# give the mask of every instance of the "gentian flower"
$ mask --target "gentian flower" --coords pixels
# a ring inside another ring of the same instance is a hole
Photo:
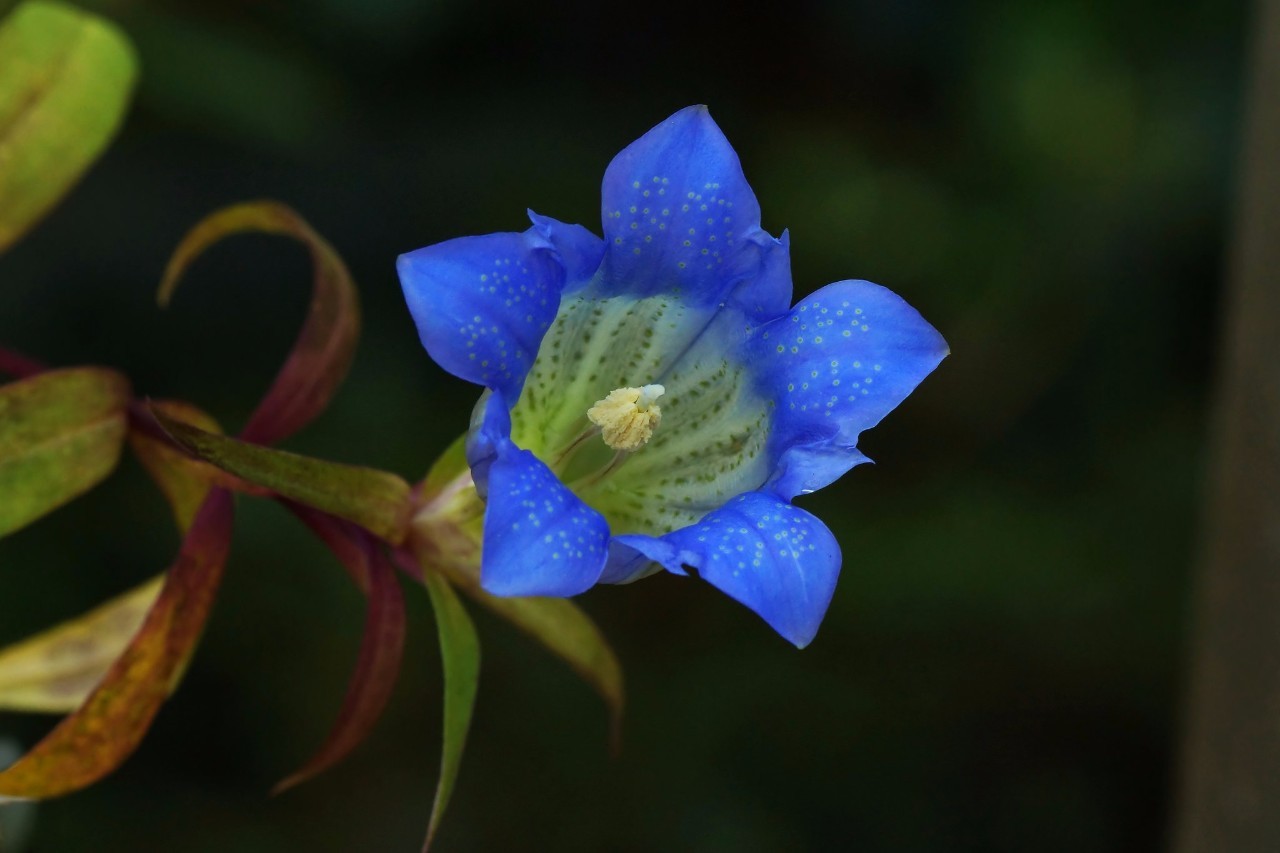
[[[866,281],[841,281],[792,305],[788,234],[776,239],[760,228],[760,208],[729,143],[703,106],[680,110],[621,152],[605,172],[602,195],[603,240],[585,228],[529,212],[533,225],[526,231],[454,239],[405,254],[397,262],[406,300],[428,354],[450,373],[486,388],[472,418],[466,453],[477,492],[485,499],[479,583],[493,595],[572,596],[600,583],[626,583],[660,569],[702,578],[759,614],[785,638],[801,648],[813,638],[831,599],[841,563],[839,545],[825,524],[790,501],[828,485],[867,458],[857,449],[857,437],[896,407],[949,352],[941,335],[898,295]]]

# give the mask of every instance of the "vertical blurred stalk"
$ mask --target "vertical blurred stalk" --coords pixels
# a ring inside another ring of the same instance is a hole
[[[1206,516],[1203,558],[1197,592],[1191,675],[1174,842],[1178,853],[1280,851],[1280,0],[1258,0],[1253,60],[1229,278]]]

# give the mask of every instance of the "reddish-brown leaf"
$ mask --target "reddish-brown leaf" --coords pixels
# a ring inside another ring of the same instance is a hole
[[[367,594],[369,589],[368,563],[365,542],[361,537],[350,535],[348,525],[332,515],[285,498],[277,498],[278,502],[289,510],[313,532],[334,554],[362,593]]]
[[[233,507],[230,493],[218,488],[209,493],[168,572],[162,591],[137,634],[81,708],[63,720],[42,741],[0,775],[0,798],[43,799],[68,794],[94,783],[120,766],[140,743],[203,630],[223,573],[231,536]]]
[[[276,785],[272,793],[280,793],[310,779],[340,762],[365,739],[383,712],[392,694],[401,664],[406,629],[403,594],[393,568],[379,544],[368,533],[352,524],[296,504],[287,504],[331,549],[366,593],[368,600],[365,628],[357,663],[336,722],[319,751],[299,770]]]
[[[298,214],[283,204],[270,201],[258,201],[229,206],[206,217],[185,236],[167,265],[159,293],[160,303],[165,306],[190,263],[207,248],[229,235],[248,232],[278,234],[300,240],[311,253],[314,273],[312,298],[306,320],[288,358],[239,437],[257,444],[272,444],[296,432],[324,410],[348,371],[359,335],[360,317],[357,291],[348,270],[334,249]]]

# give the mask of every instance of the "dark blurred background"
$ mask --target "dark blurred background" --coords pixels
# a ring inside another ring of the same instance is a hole
[[[58,364],[101,363],[125,369],[141,394],[189,398],[233,428],[243,421],[289,347],[307,299],[307,253],[288,241],[243,236],[200,260],[166,313],[152,297],[168,254],[191,223],[226,203],[269,196],[296,207],[345,257],[363,291],[366,326],[355,368],[334,406],[289,448],[418,477],[466,421],[476,393],[429,362],[403,306],[393,265],[396,254],[453,236],[525,228],[525,207],[598,229],[598,184],[611,155],[679,107],[704,101],[738,150],[773,233],[791,228],[797,294],[843,278],[867,278],[899,291],[947,336],[954,355],[862,445],[875,461],[802,503],[834,527],[846,552],[843,577],[818,640],[798,653],[748,611],[704,586],[667,576],[582,597],[617,647],[630,682],[623,755],[608,757],[604,709],[562,664],[486,613],[476,613],[486,652],[476,721],[439,850],[1138,851],[1159,849],[1167,838],[1212,376],[1249,24],[1245,3],[794,2],[762,11],[727,1],[660,6],[389,0],[287,2],[100,0],[81,4],[115,19],[137,43],[143,75],[127,124],[105,157],[44,224],[0,260],[0,342]],[[393,708],[366,746],[340,769],[275,800],[265,792],[318,746],[335,714],[359,643],[363,601],[334,561],[280,508],[244,498],[225,590],[190,674],[136,757],[89,792],[38,806],[31,851],[417,850],[426,823],[438,760],[440,674],[427,596],[411,589],[410,650]],[[163,501],[129,459],[102,488],[0,544],[0,645],[81,611],[163,568],[178,541]],[[0,736],[32,743],[50,720],[0,715]]]

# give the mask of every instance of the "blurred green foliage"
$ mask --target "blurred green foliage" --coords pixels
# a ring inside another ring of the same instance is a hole
[[[397,253],[456,235],[523,228],[523,208],[596,225],[599,178],[613,153],[679,106],[705,101],[739,151],[772,231],[791,228],[797,292],[857,276],[898,290],[947,335],[954,355],[863,444],[876,461],[805,504],[834,526],[847,555],[837,599],[814,645],[798,654],[740,606],[691,582],[665,577],[585,596],[627,666],[630,702],[622,757],[608,759],[606,714],[568,669],[483,612],[485,668],[466,762],[438,843],[441,850],[1157,850],[1167,815],[1205,421],[1238,111],[1245,4],[907,3],[813,0],[761,15],[722,1],[640,12],[607,4],[251,2],[100,0],[84,5],[115,20],[135,42],[142,70],[134,108],[120,137],[75,193],[0,262],[0,340],[57,364],[102,363],[123,369],[141,394],[190,398],[231,426],[242,422],[289,346],[308,294],[305,250],[252,236],[209,252],[165,315],[152,302],[164,261],[187,227],[211,210],[242,198],[277,197],[302,212],[345,258],[362,289],[367,329],[350,380],[332,408],[288,448],[417,477],[465,424],[475,392],[436,369],[419,347],[393,272]],[[274,800],[264,792],[316,744],[331,721],[358,644],[363,605],[336,563],[278,508],[244,501],[225,589],[190,674],[137,756],[102,786],[37,808],[32,850],[414,849],[428,811],[438,755],[440,674],[426,594],[411,591],[406,673],[388,717],[361,752],[337,771]],[[165,506],[133,462],[80,502],[0,543],[0,643],[24,636],[138,583],[166,564],[176,544]],[[48,721],[0,715],[0,734],[29,743]]]

